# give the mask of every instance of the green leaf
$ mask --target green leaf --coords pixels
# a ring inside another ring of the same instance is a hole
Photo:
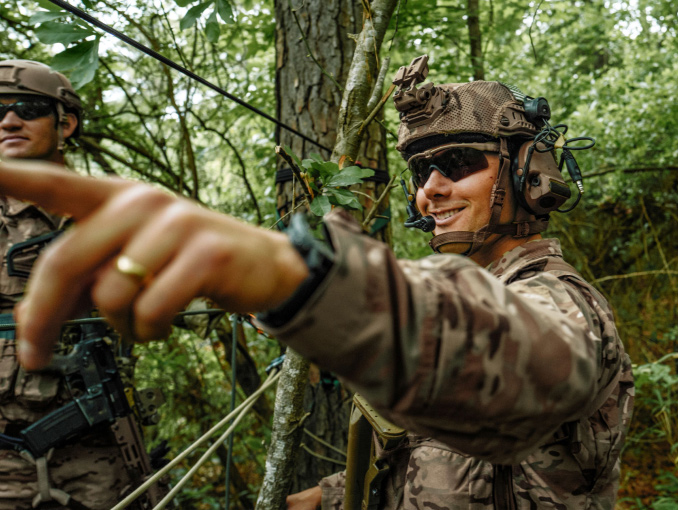
[[[88,9],[92,9],[94,6],[94,2],[91,0],[82,0],[83,5]]]
[[[181,7],[185,7],[189,5],[194,0],[175,0],[177,5]]]
[[[54,69],[58,71],[66,71],[83,66],[89,66],[98,55],[98,39],[93,41],[85,41],[70,47],[54,56],[50,65]]]
[[[229,24],[234,22],[233,14],[233,10],[232,6],[228,0],[216,0],[216,8],[220,16],[224,23]]]
[[[322,216],[327,213],[331,211],[331,205],[328,197],[323,195],[316,197],[311,203],[310,208],[311,212],[317,216]]]
[[[352,166],[343,169],[332,177],[325,185],[334,187],[339,186],[348,186],[362,182],[364,178],[373,176],[375,172],[371,169],[364,169],[356,166]]]
[[[302,168],[306,169],[307,172],[312,179],[316,179],[320,177],[319,165],[316,161],[309,159],[304,159],[302,162]]]
[[[180,22],[180,29],[183,30],[187,29],[193,26],[197,21],[203,13],[213,2],[210,0],[208,0],[192,7]]]
[[[88,30],[78,26],[77,24],[53,22],[44,22],[35,31],[36,35],[41,43],[50,44],[60,43],[66,45],[78,41],[95,34],[94,30]]]
[[[99,64],[98,54],[100,37],[93,41],[86,41],[69,48],[55,56],[52,61],[52,67],[57,70],[66,70],[73,69],[70,75],[70,80],[73,86],[77,90],[93,80]]]
[[[301,160],[292,150],[289,146],[284,146],[282,147],[285,153],[291,157],[300,168],[303,168],[304,166]]]
[[[208,18],[206,23],[205,32],[207,38],[209,42],[215,43],[219,39],[220,33],[220,26],[217,19],[217,12],[215,8]]]
[[[335,174],[340,171],[338,165],[335,163],[330,161],[328,162],[322,161],[324,162],[315,162],[314,165],[319,169],[320,176],[325,186],[328,181],[332,179]]]
[[[350,190],[329,188],[324,188],[324,192],[329,198],[330,202],[336,205],[340,205],[347,208],[356,209],[363,209],[357,198]]]
[[[36,3],[41,7],[50,11],[58,11],[64,13],[62,14],[66,14],[66,11],[64,11],[58,6],[48,0],[36,0]]]
[[[33,25],[37,25],[46,21],[50,21],[64,17],[67,13],[64,11],[39,11],[31,16],[29,20],[29,24]]]

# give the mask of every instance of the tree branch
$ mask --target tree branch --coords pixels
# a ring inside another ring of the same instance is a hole
[[[378,208],[388,195],[391,189],[398,186],[394,186],[394,183],[398,175],[393,175],[389,182],[376,202],[372,206],[365,219],[362,224],[363,228],[366,228],[375,216],[377,212]]]
[[[170,169],[170,162],[168,156],[161,143],[157,140],[155,136],[148,126],[144,119],[144,115],[141,113],[133,99],[122,82],[106,62],[105,59],[101,59],[100,61],[109,74],[123,92],[142,126],[153,142],[159,149],[165,160],[166,168]]]
[[[213,128],[209,127],[203,119],[195,113],[194,109],[189,109],[188,112],[192,114],[200,124],[203,130],[215,133],[218,136],[231,148],[235,155],[241,168],[242,173],[242,177],[247,189],[256,211],[259,226],[263,221],[260,208],[256,196],[247,176],[246,167],[239,152],[235,146],[225,134],[225,132],[221,132]]]
[[[361,137],[359,133],[359,129],[366,117],[366,106],[372,91],[370,80],[370,62],[377,62],[378,58],[375,52],[379,50],[391,17],[398,0],[374,0],[371,6],[372,16],[366,19],[362,30],[357,39],[357,45],[349,71],[338,119],[337,140],[331,158],[336,163],[343,161],[354,162],[359,151]]]
[[[308,186],[306,181],[301,174],[302,174],[301,169],[297,165],[293,159],[285,150],[282,146],[276,146],[275,150],[276,154],[282,158],[291,168],[296,177],[300,183],[305,197],[309,204],[310,204],[313,199],[312,192]]]

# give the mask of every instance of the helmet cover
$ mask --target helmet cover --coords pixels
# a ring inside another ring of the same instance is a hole
[[[527,120],[522,100],[516,98],[513,91],[507,86],[498,82],[477,81],[466,83],[453,83],[434,86],[431,82],[417,89],[416,84],[428,75],[427,56],[416,58],[409,67],[401,67],[393,82],[400,87],[394,97],[395,108],[401,112],[397,149],[402,153],[409,153],[408,146],[418,140],[439,135],[460,135],[466,133],[494,138],[516,136],[533,137],[540,131],[535,125]],[[411,72],[414,66],[420,68],[415,72]]]

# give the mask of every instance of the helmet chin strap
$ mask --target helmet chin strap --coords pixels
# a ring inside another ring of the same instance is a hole
[[[57,124],[58,143],[57,148],[60,152],[63,152],[65,147],[64,126],[68,124],[68,119],[63,105],[60,101],[56,101],[57,117],[58,117]]]
[[[428,243],[436,253],[442,253],[441,248],[447,245],[457,245],[458,250],[452,249],[451,251],[466,256],[472,255],[482,248],[485,242],[492,234],[511,235],[517,238],[526,237],[544,231],[548,225],[548,217],[530,220],[530,216],[523,221],[517,220],[523,210],[519,208],[512,222],[508,224],[499,224],[501,214],[510,181],[510,169],[511,161],[508,149],[507,139],[503,137],[500,140],[500,152],[501,162],[497,178],[493,186],[490,201],[491,214],[489,222],[475,232],[467,231],[448,232],[434,236]],[[462,252],[464,246],[470,244],[468,248]]]

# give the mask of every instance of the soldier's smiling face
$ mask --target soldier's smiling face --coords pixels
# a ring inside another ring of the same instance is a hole
[[[435,223],[434,233],[438,235],[446,232],[465,231],[476,231],[489,222],[491,213],[490,204],[490,199],[492,188],[496,180],[499,167],[499,155],[492,153],[484,153],[488,164],[487,168],[482,169],[468,175],[455,182],[437,170],[433,170],[425,183],[418,188],[416,198],[417,206],[422,215],[434,217]]]
[[[48,108],[43,107],[45,103],[50,104],[48,99],[37,96],[22,96],[0,96],[0,105],[16,105],[15,109],[3,110],[4,115],[0,121],[0,157],[6,158],[37,159],[59,163],[63,163],[63,157],[58,148],[59,141],[56,120],[56,113],[54,107]],[[70,136],[75,128],[75,115],[69,125],[64,127],[64,137]]]
[[[487,166],[479,170],[474,171],[456,181],[446,176],[439,170],[433,170],[425,181],[421,183],[417,190],[416,199],[417,206],[422,215],[434,217],[435,223],[434,235],[438,235],[448,232],[475,232],[490,222],[491,214],[490,201],[494,184],[497,179],[500,163],[500,154],[486,152]],[[485,267],[505,252],[522,243],[526,239],[516,239],[511,236],[492,234],[483,244],[480,249],[468,258]],[[499,220],[500,224],[510,223],[516,216],[516,205],[511,187],[509,187]],[[471,247],[471,243],[452,243],[441,246],[441,252],[466,253]]]

